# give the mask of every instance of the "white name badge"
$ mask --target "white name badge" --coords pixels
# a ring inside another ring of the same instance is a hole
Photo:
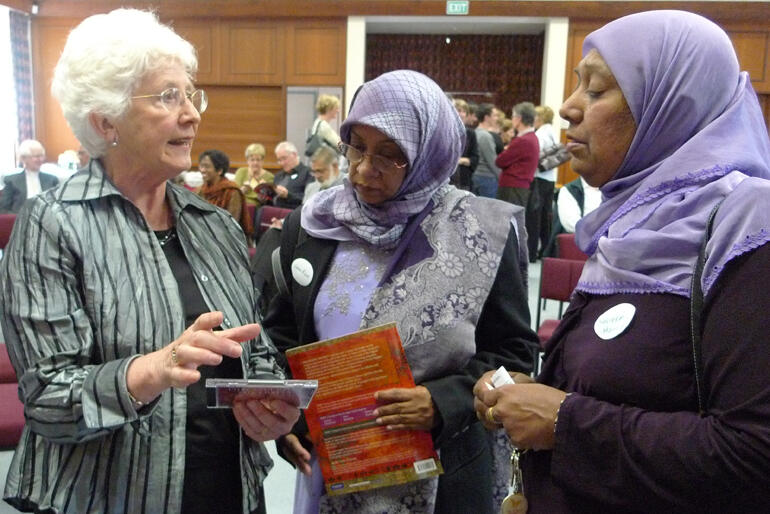
[[[298,258],[293,261],[291,265],[292,276],[296,282],[302,286],[307,286],[312,282],[313,276],[313,269],[311,263],[307,260],[303,258]]]
[[[631,303],[621,303],[611,308],[599,316],[594,325],[594,330],[598,337],[604,340],[608,340],[614,338],[623,333],[630,324],[634,317],[636,309]]]

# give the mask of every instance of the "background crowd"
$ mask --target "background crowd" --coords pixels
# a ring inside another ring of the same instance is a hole
[[[59,177],[42,171],[46,151],[38,140],[19,143],[20,172],[4,176],[0,213],[18,215],[13,234],[0,263],[3,331],[27,420],[6,481],[4,500],[21,510],[63,512],[265,512],[264,480],[272,465],[263,443],[274,439],[281,455],[297,469],[294,512],[497,513],[512,476],[521,477],[530,512],[762,512],[770,498],[770,395],[764,314],[770,307],[766,266],[770,253],[770,143],[756,96],[724,30],[699,15],[676,11],[635,14],[614,21],[587,36],[578,68],[579,85],[558,111],[568,125],[565,146],[555,137],[553,108],[521,99],[507,115],[494,105],[449,98],[430,77],[405,69],[386,73],[360,87],[338,135],[329,123],[339,115],[340,99],[321,94],[302,155],[293,141],[281,141],[274,149],[278,170],[265,170],[266,147],[255,141],[243,150],[247,165],[231,171],[231,157],[214,148],[200,153],[195,176],[190,151],[209,99],[194,83],[197,61],[193,46],[147,11],[121,9],[87,18],[71,32],[55,71],[52,90],[82,147],[67,157],[78,171]],[[337,496],[325,494],[317,448],[298,407],[278,399],[237,401],[231,411],[206,408],[206,378],[286,378],[286,350],[390,322],[396,323],[416,387],[377,391],[374,423],[390,429],[429,432],[445,469],[439,477]],[[587,260],[561,324],[542,346],[530,325],[527,265],[551,253],[555,234],[572,231]],[[579,178],[556,189],[555,156],[563,151]],[[490,375],[503,365],[516,383],[493,388]],[[309,280],[297,279],[297,262],[311,270]],[[264,235],[261,212],[275,212]],[[543,372],[532,375],[543,349]]]

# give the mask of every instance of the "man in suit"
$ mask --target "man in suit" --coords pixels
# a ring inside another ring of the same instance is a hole
[[[4,179],[5,186],[0,197],[0,213],[17,213],[27,199],[58,185],[58,178],[53,175],[40,172],[40,168],[45,160],[45,150],[41,143],[35,140],[25,140],[19,146],[19,155],[24,168],[22,172],[8,175]]]
[[[274,183],[276,194],[273,204],[278,207],[293,209],[301,205],[304,195],[305,187],[315,180],[311,172],[310,168],[300,162],[296,147],[291,142],[283,141],[276,146],[275,153],[277,161],[282,169],[274,174]]]

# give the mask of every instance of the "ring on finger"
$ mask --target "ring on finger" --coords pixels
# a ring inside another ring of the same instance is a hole
[[[487,409],[485,416],[487,421],[492,424],[499,424],[499,420],[495,417],[494,411],[494,407],[491,407]]]
[[[172,361],[175,366],[179,365],[179,361],[177,353],[177,346],[173,346],[171,350],[171,359]]]

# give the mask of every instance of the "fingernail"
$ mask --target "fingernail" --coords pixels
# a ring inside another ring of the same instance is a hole
[[[383,422],[382,418],[378,418],[375,420],[377,424],[382,424]]]
[[[376,417],[379,416],[379,413],[377,409],[375,409],[372,413],[372,415]]]

